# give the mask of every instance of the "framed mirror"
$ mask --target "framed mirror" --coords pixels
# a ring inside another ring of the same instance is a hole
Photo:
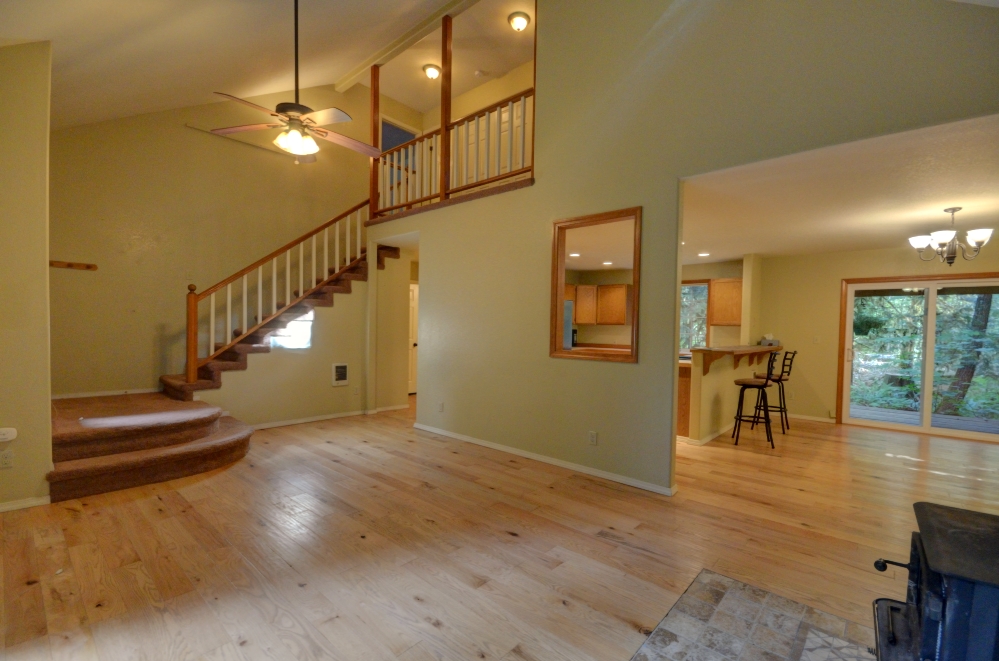
[[[554,222],[550,347],[551,357],[637,363],[638,339],[641,233],[641,206],[628,209]]]

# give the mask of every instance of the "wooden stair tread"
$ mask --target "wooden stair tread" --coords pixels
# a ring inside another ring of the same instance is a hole
[[[140,431],[168,431],[190,426],[212,422],[221,416],[222,410],[205,402],[181,402],[159,393],[142,393],[144,394],[58,399],[52,402],[52,439],[54,445],[90,439],[110,438],[130,435]]]
[[[176,445],[54,463],[54,469],[45,477],[50,483],[51,501],[55,502],[197,474],[233,463],[246,455],[253,428],[229,416],[220,418],[218,430],[203,438]]]

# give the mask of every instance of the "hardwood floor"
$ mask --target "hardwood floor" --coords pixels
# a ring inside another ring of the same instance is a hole
[[[759,432],[745,432],[737,448],[725,437],[704,446],[678,446],[679,493],[671,499],[489,449],[412,430],[412,412],[403,411],[259,431],[245,460],[229,469],[166,483],[2,514],[0,660],[49,659],[208,659],[541,660],[627,660],[704,566],[866,625],[874,597],[904,595],[905,577],[897,569],[878,575],[871,563],[879,556],[905,560],[914,519],[910,503],[922,499],[999,513],[999,445],[792,420],[795,428],[770,451]]]

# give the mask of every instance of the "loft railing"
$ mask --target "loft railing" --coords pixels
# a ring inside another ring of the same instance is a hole
[[[448,150],[442,149],[440,129],[433,131],[382,153],[380,157],[372,160],[377,188],[376,216],[385,216],[443,200],[520,176],[529,176],[533,171],[534,135],[534,89],[530,88],[447,124]],[[441,191],[441,159],[445,152],[450,166],[445,188]]]
[[[368,215],[368,199],[198,294],[195,285],[190,285],[187,297],[186,367],[185,378],[189,384],[198,380],[198,368],[213,360],[268,323],[321,288],[327,285],[364,259],[364,225]]]
[[[454,195],[531,172],[533,168],[533,135],[534,91],[533,87],[452,122],[449,126],[449,138],[451,142],[451,182],[448,193]]]

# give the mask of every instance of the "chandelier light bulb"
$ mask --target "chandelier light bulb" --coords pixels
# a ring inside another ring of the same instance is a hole
[[[972,247],[981,247],[988,243],[991,237],[993,230],[991,229],[976,229],[967,231],[967,240]]]
[[[527,28],[530,23],[530,18],[526,13],[517,11],[511,14],[508,18],[509,23],[514,30],[518,32],[521,32]]]
[[[952,230],[942,230],[931,233],[932,242],[937,246],[945,246],[953,240],[956,235],[956,231]]]

